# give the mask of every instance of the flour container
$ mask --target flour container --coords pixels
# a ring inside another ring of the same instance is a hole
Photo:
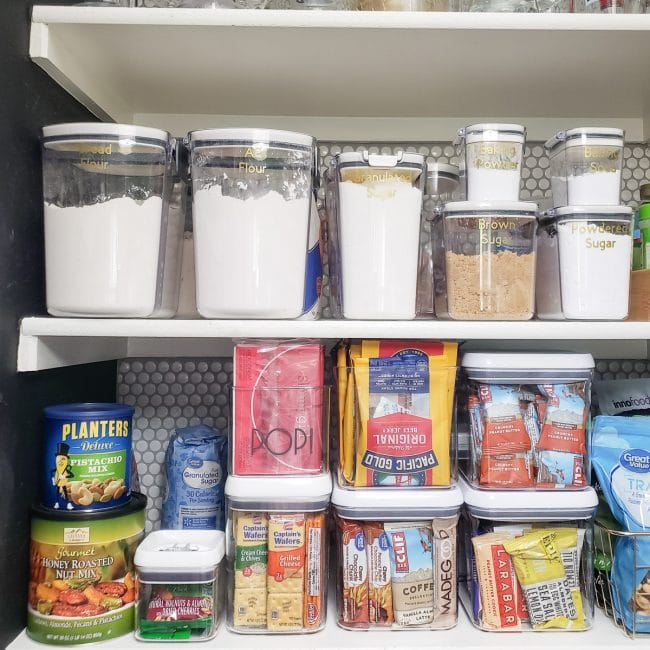
[[[632,251],[632,208],[624,206],[593,205],[564,207],[548,211],[540,218],[538,238],[537,294],[537,310],[539,318],[549,319],[621,320],[628,317],[631,255]]]
[[[343,302],[343,317],[351,319],[414,319],[416,312],[416,294],[418,270],[418,254],[423,192],[426,175],[424,157],[418,154],[400,152],[395,155],[384,155],[352,152],[339,154],[336,158],[336,176],[338,187],[338,221],[341,262]]]
[[[624,139],[624,130],[615,128],[583,127],[559,132],[545,143],[550,162],[551,183],[553,207],[584,205],[609,205],[616,206],[620,204],[620,192]]]
[[[315,141],[311,136],[298,133],[261,129],[231,128],[194,131],[188,137],[191,157],[197,306],[200,314],[207,318],[298,318],[305,310],[305,293],[310,220],[314,197]]]
[[[462,150],[466,171],[466,196],[468,201],[518,201],[520,185],[522,160],[526,135],[526,127],[516,124],[483,123],[471,125],[459,130],[456,143],[462,143]]]
[[[474,489],[461,479],[460,485],[465,503],[465,509],[459,525],[459,598],[471,621],[477,628],[491,632],[548,631],[583,631],[592,627],[594,612],[593,566],[593,524],[598,498],[593,488],[573,493],[532,493],[524,491],[498,491],[490,492]]]
[[[465,320],[526,320],[532,318],[534,307],[536,236],[536,204],[524,202],[490,201],[476,202],[464,201],[447,203],[443,211],[448,311],[451,318]]]
[[[339,627],[350,630],[434,630],[455,627],[457,620],[457,523],[463,495],[455,484],[447,490],[409,489],[348,489],[335,485],[332,494],[332,504],[335,515],[335,536],[337,544],[336,565],[337,580],[336,591]]]
[[[131,125],[94,123],[71,123],[43,127],[42,141],[46,283],[47,309],[51,315],[78,317],[172,317],[177,310],[180,276],[184,216],[180,210],[169,210],[169,202],[175,185],[181,184],[179,149],[166,131]]]
[[[227,625],[231,631],[243,634],[294,634],[315,632],[325,627],[327,608],[327,572],[328,542],[326,513],[329,506],[332,487],[330,474],[322,474],[318,476],[269,478],[230,476],[225,487],[228,506],[227,545],[228,586]]]

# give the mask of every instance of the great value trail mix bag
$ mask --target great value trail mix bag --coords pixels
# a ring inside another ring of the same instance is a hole
[[[364,341],[360,344],[339,347],[337,364],[339,400],[339,425],[340,475],[345,483],[356,486],[448,486],[452,479],[452,466],[450,454],[451,423],[456,375],[457,343],[413,341]]]

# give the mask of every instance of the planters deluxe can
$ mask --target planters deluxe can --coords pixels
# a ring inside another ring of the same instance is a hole
[[[130,495],[131,449],[131,439],[133,408],[127,405],[104,403],[83,403],[58,405],[45,408],[45,454],[42,487],[42,503],[47,507],[58,509],[88,511],[115,507],[126,503]]]
[[[146,497],[134,491],[125,505],[115,509],[91,512],[75,512],[38,506],[33,509],[32,516],[27,622],[27,634],[36,641],[57,645],[81,644],[107,640],[132,632],[134,627],[135,578],[133,561],[136,549],[144,537]]]

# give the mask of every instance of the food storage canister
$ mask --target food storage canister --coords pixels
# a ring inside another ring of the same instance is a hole
[[[624,130],[615,128],[581,127],[559,132],[545,143],[550,163],[552,199],[554,207],[585,205],[619,205],[624,139]]]
[[[584,489],[589,483],[589,467],[587,430],[594,359],[590,354],[570,353],[508,352],[467,352],[462,357],[463,380],[457,402],[459,411],[458,421],[466,425],[470,433],[470,458],[463,471],[475,487],[496,489]]]
[[[123,504],[129,499],[132,455],[132,420],[134,408],[128,405],[108,403],[78,403],[52,406],[44,408],[45,424],[45,437],[41,498],[43,505],[55,509],[88,511],[115,507]]]
[[[339,626],[351,630],[399,630],[444,629],[455,627],[457,620],[457,573],[456,530],[463,495],[456,485],[447,490],[413,489],[406,490],[391,488],[381,490],[342,488],[335,484],[332,495],[337,551],[334,561],[337,576],[336,593]]]
[[[325,626],[327,602],[327,569],[328,551],[326,517],[332,489],[331,477],[328,473],[314,476],[270,478],[229,476],[226,485],[226,495],[228,507],[227,540],[228,589],[227,626],[232,631],[245,634],[308,633],[320,630]]]
[[[170,317],[175,314],[178,304],[184,218],[182,211],[169,209],[172,192],[182,184],[178,145],[167,132],[152,128],[120,124],[88,123],[70,123],[43,127],[42,142],[47,310],[54,316],[116,317]]]
[[[526,320],[532,317],[534,310],[536,237],[536,204],[527,202],[486,201],[482,202],[447,202],[443,211],[448,309],[451,318],[465,320]]]
[[[632,249],[632,208],[624,206],[611,206],[594,205],[556,208],[540,217],[538,233],[537,286],[537,313],[539,318],[557,319],[618,320],[624,319],[628,316],[630,272]]]
[[[459,527],[459,598],[470,619],[476,627],[486,631],[582,631],[592,627],[594,613],[593,572],[593,524],[598,498],[593,488],[571,493],[532,493],[525,491],[484,491],[475,489],[460,480],[465,506]]]
[[[207,318],[298,318],[305,310],[306,279],[309,273],[308,258],[310,220],[314,198],[314,187],[316,147],[314,138],[305,134],[265,129],[230,128],[195,131],[188,135],[191,159],[197,307],[200,314]]]
[[[222,563],[225,553],[225,534],[220,531],[194,530],[158,530],[149,534],[136,550],[134,561],[138,585],[135,622],[135,638],[141,641],[202,641],[211,639],[216,635],[222,610],[224,596]]]
[[[36,641],[60,646],[93,643],[118,637],[134,631],[134,619],[135,581],[133,559],[137,547],[144,536],[146,498],[141,494],[133,492],[128,502],[119,508],[90,512],[73,512],[36,506],[32,511],[29,585],[28,590],[27,635]]]
[[[351,319],[411,319],[415,318],[419,238],[423,192],[426,174],[424,156],[400,151],[395,156],[366,153],[344,153],[336,155],[336,176],[338,188],[338,220],[341,261],[343,301],[343,317]]]
[[[526,136],[526,130],[524,126],[516,124],[483,123],[471,125],[459,130],[456,143],[461,144],[466,176],[466,197],[468,201],[518,201],[519,197],[522,160]]]
[[[459,180],[459,166],[441,163],[427,163],[427,177],[420,234],[420,244],[416,308],[418,317],[448,317],[446,302],[446,287],[444,247],[444,235],[441,218],[441,211],[445,202],[453,200],[458,192]],[[436,313],[436,306],[440,306],[441,314]]]

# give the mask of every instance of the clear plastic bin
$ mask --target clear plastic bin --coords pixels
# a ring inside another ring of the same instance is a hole
[[[337,352],[337,386],[339,415],[338,470],[340,484],[357,487],[450,487],[456,475],[456,454],[455,439],[451,434],[456,377],[457,343],[431,341],[365,340],[359,344],[341,345]]]
[[[589,354],[570,353],[500,352],[467,352],[462,358],[463,379],[462,390],[457,402],[459,410],[458,421],[467,423],[470,433],[470,458],[463,471],[475,487],[493,489],[583,490],[588,485],[589,467],[587,436],[586,432],[590,406],[591,380],[594,367],[593,357]]]
[[[581,127],[559,132],[544,144],[549,156],[553,207],[585,205],[607,205],[618,206],[620,202],[621,175],[624,141],[624,133],[623,129],[594,127]]]
[[[449,316],[457,320],[529,320],[534,314],[534,304],[536,240],[536,204],[525,202],[467,202],[448,202],[443,211],[445,247],[447,300]]]
[[[168,209],[174,188],[182,194],[181,162],[176,143],[167,132],[152,128],[121,124],[87,123],[68,123],[44,127],[42,136],[46,288],[48,312],[55,316],[84,317],[173,317],[178,305],[184,220],[183,211]]]
[[[646,13],[646,4],[645,0],[586,0],[585,5],[585,11],[591,13],[602,13],[609,14],[620,13],[631,14]]]
[[[418,254],[423,192],[426,174],[424,155],[400,152],[395,155],[385,155],[350,152],[336,155],[337,208],[343,300],[342,309],[344,319],[397,319],[406,320],[415,318],[418,268]]]
[[[483,123],[471,125],[459,130],[455,144],[462,144],[462,155],[466,173],[466,197],[468,201],[519,201],[522,161],[526,135],[526,130],[524,126],[516,124]],[[500,11],[491,6],[479,10],[486,11]],[[509,3],[507,11],[513,11]],[[520,2],[522,6],[526,3]]]
[[[472,623],[481,630],[496,632],[539,631],[583,631],[591,628],[594,614],[593,562],[593,524],[598,498],[593,489],[570,493],[538,493],[506,491],[488,492],[474,489],[461,480],[465,508],[459,527],[459,598]]]
[[[328,547],[326,517],[331,495],[332,483],[329,473],[308,477],[259,478],[230,476],[226,484],[226,496],[228,507],[227,540],[228,590],[227,625],[231,631],[244,634],[294,634],[316,632],[325,626],[327,611],[327,569]]]
[[[455,626],[457,621],[457,574],[456,529],[463,495],[456,485],[448,490],[396,489],[375,490],[342,488],[334,485],[332,503],[336,518],[337,553],[336,557],[338,625],[348,630],[398,630],[447,629]]]
[[[222,571],[222,562],[225,552],[225,534],[220,531],[201,531],[159,530],[149,534],[136,550],[134,561],[138,582],[135,622],[135,637],[141,641],[203,641],[211,639],[216,635],[221,615],[223,598]]]
[[[311,136],[293,132],[243,128],[239,129],[214,129],[191,132],[188,137],[192,166],[194,235],[197,307],[200,314],[207,318],[299,318],[311,305],[305,308],[306,280],[308,273],[309,230],[314,198],[314,180],[317,172],[315,140]]]
[[[537,316],[543,319],[623,320],[628,317],[633,217],[632,208],[624,206],[591,205],[559,208],[542,213],[539,218],[536,287]]]

